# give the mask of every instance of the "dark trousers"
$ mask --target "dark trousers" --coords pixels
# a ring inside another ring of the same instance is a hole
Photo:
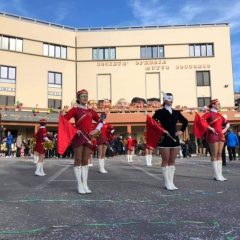
[[[229,155],[229,159],[230,161],[235,160],[236,160],[236,147],[227,147]]]
[[[16,156],[16,157],[20,157],[20,154],[21,148],[17,147]]]
[[[226,166],[226,150],[225,152],[226,147],[226,143],[225,143],[222,150],[222,165]]]
[[[7,156],[11,156],[11,144],[7,144]]]

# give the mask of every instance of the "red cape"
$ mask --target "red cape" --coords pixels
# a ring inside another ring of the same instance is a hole
[[[58,153],[61,155],[65,152],[67,148],[70,144],[73,138],[76,134],[77,133],[77,129],[61,114],[59,115],[58,130],[58,138],[57,145]]]
[[[159,140],[164,133],[164,131],[165,129],[161,127],[162,126],[153,119],[153,118],[148,115],[147,114],[146,127],[146,142],[147,146],[152,148],[156,148]]]
[[[194,121],[193,130],[194,135],[198,138],[201,139],[205,133],[209,125],[208,124],[205,119],[204,119],[197,113],[196,113]]]

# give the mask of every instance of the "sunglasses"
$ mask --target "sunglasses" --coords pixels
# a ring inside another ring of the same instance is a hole
[[[88,95],[86,94],[82,94],[77,97],[81,98],[88,98]]]

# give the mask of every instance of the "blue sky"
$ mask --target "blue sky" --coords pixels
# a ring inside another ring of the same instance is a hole
[[[69,26],[74,27],[108,27],[112,26],[155,25],[206,23],[216,23],[225,22],[230,23],[231,29],[232,52],[233,62],[233,67],[235,90],[240,92],[240,45],[239,41],[240,37],[240,1],[238,0],[151,0],[0,0],[0,11],[37,19]]]

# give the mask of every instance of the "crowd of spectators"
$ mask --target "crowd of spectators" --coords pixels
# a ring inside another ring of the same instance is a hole
[[[89,106],[94,109],[96,110],[117,109],[129,109],[133,108],[136,109],[152,108],[156,108],[156,109],[161,107],[160,99],[156,98],[151,98],[146,100],[142,98],[136,97],[134,97],[131,102],[128,102],[126,99],[122,98],[118,100],[116,104],[113,105],[109,99],[99,100],[100,101],[93,100],[89,100]]]

